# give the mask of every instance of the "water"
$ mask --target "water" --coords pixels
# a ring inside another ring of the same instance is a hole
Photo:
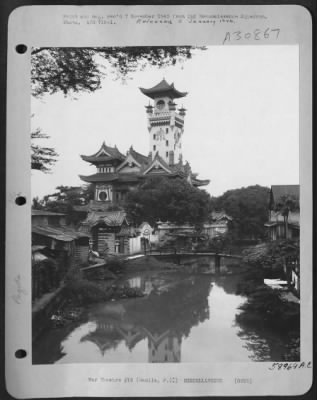
[[[140,288],[146,293],[146,297],[123,299],[87,306],[81,320],[65,327],[47,330],[33,346],[33,363],[108,363],[203,362],[232,362],[275,360],[281,359],[283,348],[283,340],[275,335],[257,330],[249,331],[236,324],[235,317],[240,312],[239,307],[247,299],[235,294],[239,276],[234,274],[217,276],[206,274],[184,274],[169,272],[157,272],[136,272],[127,276],[122,283]]]

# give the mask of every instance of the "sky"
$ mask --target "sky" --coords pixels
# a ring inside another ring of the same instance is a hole
[[[102,88],[93,93],[83,93],[65,97],[61,94],[46,95],[40,99],[31,99],[32,129],[40,128],[51,138],[36,142],[45,146],[54,147],[59,155],[58,160],[48,175],[38,171],[31,171],[32,197],[53,193],[58,185],[77,186],[83,184],[78,175],[93,175],[97,169],[80,159],[80,154],[91,155],[98,151],[103,141],[110,146],[116,145],[124,155],[132,144],[134,149],[146,155],[150,152],[145,107],[150,100],[140,92],[139,87],[151,88],[164,78],[179,90],[188,92],[187,96],[175,102],[187,108],[182,145],[184,160],[188,160],[194,172],[198,173],[200,179],[210,179],[210,184],[204,188],[213,196],[218,196],[228,190],[257,184],[269,187],[274,184],[299,184],[299,78],[297,46],[212,46],[203,51],[196,50],[191,60],[167,68],[148,67],[143,71],[132,73],[126,83],[114,79],[114,75],[110,73],[103,79]]]

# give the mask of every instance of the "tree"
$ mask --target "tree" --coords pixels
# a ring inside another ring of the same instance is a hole
[[[185,46],[170,46],[168,47],[110,47],[88,48],[55,48],[51,47],[41,48],[33,48],[31,55],[31,78],[32,94],[35,98],[39,98],[46,94],[51,94],[62,92],[65,96],[83,92],[92,93],[101,87],[104,76],[108,73],[114,73],[113,78],[125,80],[133,71],[142,70],[150,65],[160,67],[176,64],[192,57],[192,50],[199,47]],[[32,145],[32,168],[45,172],[49,172],[50,168],[56,161],[57,154],[53,148]],[[37,129],[32,135],[32,139],[49,138]],[[198,48],[205,49],[203,46]]]
[[[262,243],[255,246],[244,251],[243,256],[244,261],[250,264],[274,271],[281,271],[285,263],[289,260],[299,260],[300,252],[299,240],[278,240],[273,242]]]
[[[100,88],[102,83],[102,78],[108,73],[113,73],[113,78],[124,80],[128,78],[130,73],[139,70],[143,70],[148,66],[162,67],[176,64],[192,57],[192,50],[199,47],[187,46],[171,46],[167,47],[110,47],[88,48],[34,48],[32,52],[31,63],[31,72],[32,94],[36,97],[40,97],[45,94],[53,94],[61,91],[65,96],[76,93],[83,92],[93,92]],[[203,46],[198,49],[205,49]]]
[[[187,222],[196,226],[202,224],[207,218],[210,212],[210,197],[208,193],[192,186],[185,180],[180,178],[171,179],[164,177],[154,177],[148,179],[138,188],[128,193],[125,206],[128,217],[133,223],[138,224],[146,221],[154,225],[158,220],[167,221],[178,224],[182,224]]]
[[[280,197],[278,201],[276,203],[274,209],[274,211],[279,212],[283,217],[284,221],[285,235],[285,239],[289,238],[288,237],[288,222],[289,214],[290,212],[299,211],[299,199],[292,195],[285,195]]]
[[[267,220],[268,214],[268,200],[269,188],[264,187],[257,185],[249,186],[249,187],[231,190],[216,198],[212,198],[211,202],[214,209],[223,209],[226,213],[232,217],[232,235],[237,239],[250,239],[263,238],[265,234],[265,229],[264,225]]]
[[[55,164],[57,160],[56,158],[58,155],[54,149],[50,147],[44,147],[34,144],[34,140],[39,139],[46,139],[50,137],[45,134],[39,128],[32,132],[31,133],[31,140],[33,141],[31,144],[31,169],[35,170],[39,170],[45,173],[49,173],[51,166]]]
[[[56,192],[45,196],[41,200],[37,197],[33,198],[33,209],[44,209],[48,211],[55,212],[63,213],[67,214],[67,223],[72,223],[76,224],[80,221],[81,217],[75,210],[73,206],[80,206],[87,205],[92,198],[93,200],[94,191],[92,185],[87,185],[78,187],[68,186],[58,186]]]

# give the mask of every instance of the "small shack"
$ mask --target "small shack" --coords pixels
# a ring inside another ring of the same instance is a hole
[[[126,213],[121,210],[117,211],[90,211],[87,216],[86,220],[81,223],[81,232],[90,232],[92,239],[92,249],[102,255],[106,253],[114,254],[116,253],[125,254],[129,254],[129,239],[131,235],[130,228],[126,218]]]
[[[70,229],[59,227],[43,226],[39,225],[37,226],[32,226],[32,244],[45,246],[50,251],[53,258],[57,261],[60,275],[64,275],[69,268],[76,265],[84,265],[88,263],[89,247],[89,234],[75,231]]]

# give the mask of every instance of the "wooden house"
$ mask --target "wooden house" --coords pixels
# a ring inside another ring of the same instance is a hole
[[[286,239],[298,239],[300,230],[300,220],[299,201],[300,189],[299,185],[272,185],[271,187],[268,207],[269,215],[269,219],[265,226],[267,229],[270,240]],[[287,210],[287,205],[285,206],[286,210],[279,209],[278,205],[288,200],[289,198],[294,204],[298,202],[298,207]]]
[[[117,211],[93,211],[89,212],[86,219],[81,223],[81,232],[91,232],[92,249],[102,255],[107,253],[112,254],[120,253],[125,254],[129,254],[129,239],[131,235],[131,230],[127,221],[125,212],[121,210]]]

